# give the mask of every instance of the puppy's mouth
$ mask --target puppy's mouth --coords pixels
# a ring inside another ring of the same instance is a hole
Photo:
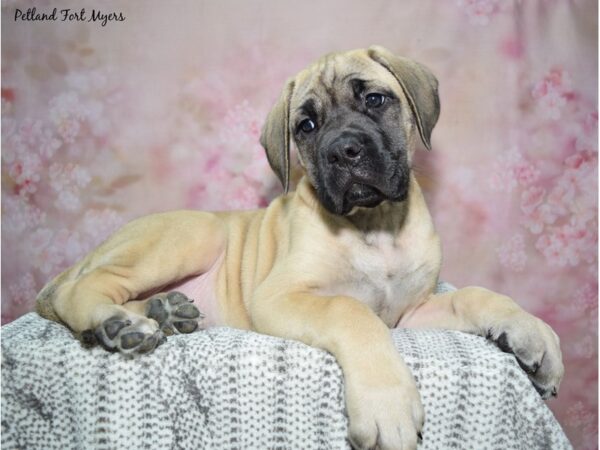
[[[350,184],[343,197],[342,214],[345,215],[349,213],[354,206],[372,208],[378,206],[386,197],[383,193],[374,187],[366,184],[354,182]]]
[[[348,215],[355,207],[366,208],[375,208],[385,201],[398,202],[404,201],[408,196],[409,179],[408,170],[399,170],[388,178],[378,175],[340,173],[337,174],[332,187],[328,189],[325,183],[315,183],[317,194],[323,206],[331,213],[337,215]]]

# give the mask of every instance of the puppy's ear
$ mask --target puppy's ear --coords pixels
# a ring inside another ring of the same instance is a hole
[[[280,180],[286,193],[288,192],[290,176],[290,143],[289,128],[290,102],[295,84],[292,78],[286,84],[278,100],[268,115],[261,134],[260,142],[266,152],[269,164]]]
[[[438,119],[440,111],[440,106],[438,92],[438,82],[434,75],[424,66],[412,60],[397,56],[381,46],[372,46],[367,51],[369,57],[384,67],[396,78],[408,100],[416,121],[420,136],[427,149],[431,149],[431,133]]]

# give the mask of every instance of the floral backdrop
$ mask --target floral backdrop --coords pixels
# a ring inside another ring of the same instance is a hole
[[[439,77],[442,115],[433,135],[433,152],[421,152],[415,168],[423,183],[444,247],[443,278],[457,285],[478,284],[513,296],[527,309],[548,321],[561,337],[567,373],[558,397],[548,402],[577,449],[597,449],[597,332],[598,326],[597,187],[597,2],[590,0],[431,0],[351,2],[343,0],[272,1],[70,2],[2,1],[2,324],[31,311],[37,290],[50,278],[74,262],[128,220],[147,213],[178,208],[241,209],[263,206],[281,190],[257,141],[262,123],[286,78],[324,52],[379,44],[427,64]],[[15,20],[15,11],[34,7],[41,13],[55,8],[85,9],[87,19],[95,9],[124,15],[124,21],[45,21]]]

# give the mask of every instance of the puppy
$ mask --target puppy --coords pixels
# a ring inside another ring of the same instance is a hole
[[[431,134],[440,113],[436,79],[426,67],[376,46],[371,48],[326,55],[288,81],[266,121],[261,138],[270,164],[287,191],[264,210],[239,212],[178,211],[148,216],[129,223],[85,258],[50,282],[37,297],[37,310],[43,316],[63,323],[84,340],[126,353],[144,353],[153,350],[168,334],[193,332],[199,325],[225,325],[297,340],[333,353],[343,370],[350,439],[356,448],[415,449],[425,416],[414,379],[392,343],[389,327],[439,327],[486,336],[514,354],[543,398],[555,395],[564,372],[558,338],[548,325],[524,311],[512,299],[475,286],[444,294],[434,294],[441,263],[440,243],[418,184],[410,169],[418,139],[429,149]],[[295,192],[287,193],[290,181],[290,140],[295,142],[304,174]]]

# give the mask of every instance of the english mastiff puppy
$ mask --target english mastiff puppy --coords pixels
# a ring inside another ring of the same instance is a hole
[[[429,149],[431,134],[440,112],[436,77],[423,65],[376,47],[326,55],[288,81],[266,121],[261,138],[270,164],[287,191],[265,209],[240,212],[177,211],[145,216],[126,225],[85,258],[50,282],[37,297],[37,310],[42,316],[64,323],[87,344],[97,342],[108,349],[135,355],[151,351],[171,333],[190,333],[201,325],[224,325],[297,340],[333,353],[344,373],[350,442],[357,448],[415,449],[424,420],[424,412],[414,378],[395,348],[390,335],[390,327],[430,327],[457,330],[484,336],[496,342],[503,350],[512,352],[543,398],[556,394],[564,372],[558,337],[547,324],[523,310],[512,299],[477,286],[441,294],[434,293],[441,264],[440,243],[419,186],[410,168],[418,139]],[[304,175],[295,192],[287,193],[290,182],[290,142],[295,141]]]

